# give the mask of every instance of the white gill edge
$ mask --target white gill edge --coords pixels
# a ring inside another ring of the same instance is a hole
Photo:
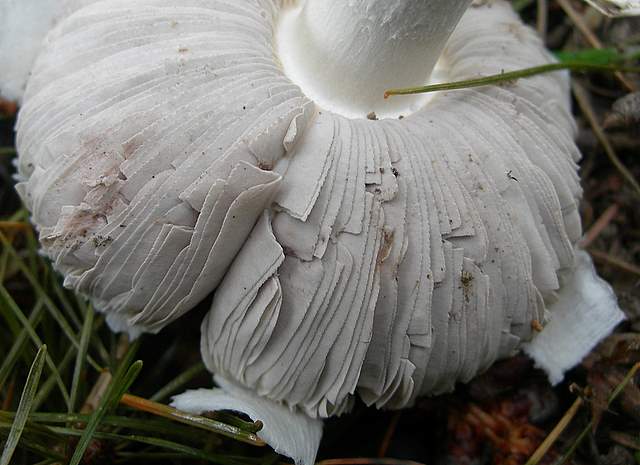
[[[549,306],[550,320],[542,332],[535,337],[532,342],[524,346],[524,351],[536,361],[537,366],[545,370],[552,384],[556,384],[562,381],[565,372],[576,365],[605,337],[625,318],[618,305],[616,297],[610,285],[598,277],[590,257],[585,251],[576,250],[576,268],[559,292],[557,302]]]

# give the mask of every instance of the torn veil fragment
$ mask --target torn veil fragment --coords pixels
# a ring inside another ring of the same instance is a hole
[[[433,76],[454,80],[542,64],[552,60],[535,33],[522,24],[507,2],[455,0],[410,1],[398,4],[384,0],[282,2],[271,0],[77,0],[66,4],[69,13],[46,37],[27,84],[17,128],[19,182],[17,188],[38,229],[43,250],[71,288],[90,297],[115,331],[158,332],[214,291],[212,307],[202,324],[201,355],[223,390],[190,391],[175,398],[176,407],[195,412],[225,408],[240,410],[264,421],[263,437],[280,452],[305,465],[313,463],[321,433],[321,418],[348,412],[356,396],[380,408],[403,408],[422,395],[446,392],[524,346],[555,382],[623,318],[611,289],[594,275],[588,256],[574,248],[582,233],[577,205],[581,197],[566,74],[553,73],[511,83],[386,102],[376,89],[421,84]],[[330,50],[334,26],[344,28],[341,53]],[[363,31],[368,31],[368,51],[359,46]],[[537,337],[532,326],[549,323]],[[302,56],[290,34],[305,45]],[[348,22],[330,19],[352,13]]]

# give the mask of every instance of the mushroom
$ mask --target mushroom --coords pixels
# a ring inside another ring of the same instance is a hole
[[[158,332],[214,291],[212,307],[202,324],[201,355],[222,389],[190,391],[174,398],[174,406],[194,412],[223,408],[241,410],[264,420],[263,436],[275,449],[306,465],[312,465],[321,434],[321,418],[348,412],[356,396],[371,406],[396,409],[408,406],[419,396],[446,392],[523,347],[556,382],[623,318],[611,288],[596,276],[588,255],[575,247],[582,233],[577,204],[581,196],[566,73],[554,73],[497,86],[383,100],[384,89],[472,77],[546,63],[553,59],[535,34],[502,0],[308,0],[304,2],[268,0],[78,0],[64,4],[67,12],[45,39],[27,85],[17,127],[19,192],[32,214],[44,252],[65,277],[65,285],[90,298],[115,331]]]
[[[0,62],[2,66],[0,73],[0,96],[10,100],[17,100],[22,96],[29,72],[44,36],[53,26],[58,6],[56,0],[44,0],[37,2],[33,0],[3,0],[0,4]]]

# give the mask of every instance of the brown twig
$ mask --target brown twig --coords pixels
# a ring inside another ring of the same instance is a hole
[[[393,415],[386,430],[385,435],[381,444],[379,448],[378,455],[379,458],[385,457],[389,448],[392,439],[394,435],[401,416],[401,411],[396,411]]]
[[[3,411],[8,411],[10,408],[14,398],[15,388],[15,380],[13,377],[7,387],[6,394],[4,397],[2,404],[2,407],[1,407]]]
[[[599,122],[591,103],[588,95],[584,87],[574,80],[572,84],[573,93],[582,112],[589,123],[594,133],[599,141],[602,145],[608,157],[613,164],[626,181],[634,188],[636,194],[640,196],[640,185],[631,172],[626,167],[619,158],[615,150],[609,141],[607,136]]]
[[[14,117],[17,111],[17,102],[7,100],[0,98],[0,116],[9,117]]]
[[[609,434],[610,439],[615,442],[628,448],[640,451],[640,440],[632,435],[623,432],[615,431],[611,431]]]
[[[546,42],[546,38],[548,26],[548,0],[537,0],[536,28],[543,41]]]
[[[0,228],[5,230],[12,231],[27,231],[30,229],[30,225],[28,223],[16,221],[0,221]]]
[[[605,211],[595,222],[587,232],[579,243],[580,247],[587,248],[602,232],[615,218],[619,212],[619,204],[611,204]]]
[[[594,260],[608,264],[626,272],[640,276],[640,267],[637,266],[598,250],[590,249],[589,248],[589,252],[594,259]]]

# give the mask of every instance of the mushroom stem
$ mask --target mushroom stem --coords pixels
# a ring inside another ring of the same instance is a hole
[[[397,105],[408,106],[408,101],[398,102],[383,101],[384,91],[392,87],[412,87],[426,84],[447,40],[472,0],[308,0],[301,5],[284,11],[278,33],[278,51],[286,73],[298,84],[307,95],[326,108],[351,117],[361,117],[372,111],[383,114],[400,110]]]

